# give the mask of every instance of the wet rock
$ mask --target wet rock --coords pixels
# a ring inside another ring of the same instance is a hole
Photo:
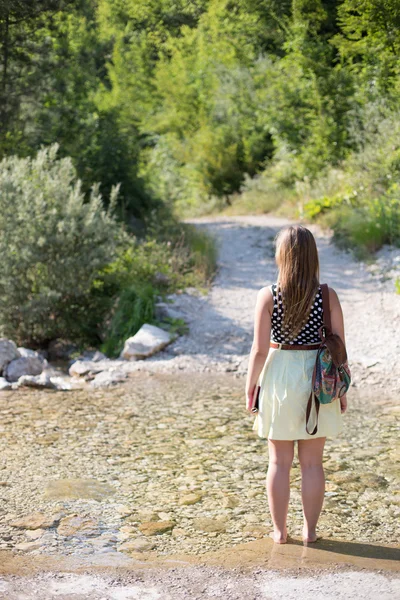
[[[232,495],[233,496],[225,496],[222,500],[222,506],[225,508],[233,508],[237,507],[240,503],[240,498],[236,496]],[[249,497],[253,497],[255,496],[251,496]]]
[[[206,532],[225,532],[227,525],[224,521],[205,517],[201,517],[193,519],[193,526],[196,530],[200,530]]]
[[[149,324],[144,324],[135,335],[129,338],[125,342],[124,347],[121,353],[121,358],[128,360],[135,360],[147,358],[162,349],[175,339],[175,336],[160,328]]]
[[[45,529],[37,529],[33,530],[27,530],[25,531],[25,535],[28,539],[33,540],[35,540],[41,538],[45,533]]]
[[[332,481],[336,483],[345,483],[358,481],[360,477],[357,473],[349,471],[339,471],[337,472],[332,474],[328,476],[329,481]]]
[[[200,501],[201,501],[203,495],[199,494],[191,493],[193,494],[187,494],[183,496],[179,499],[179,504],[182,505],[191,505],[195,504]]]
[[[99,501],[108,496],[112,495],[115,491],[110,485],[104,484],[93,479],[60,479],[48,482],[44,492],[44,497],[47,499],[91,499]]]
[[[151,536],[152,535],[159,535],[171,531],[174,527],[176,523],[173,521],[149,521],[143,523],[139,526],[139,530],[145,535]]]
[[[6,338],[0,338],[0,372],[3,372],[6,366],[13,360],[20,356],[16,345],[13,341]]]
[[[151,550],[156,547],[155,542],[142,538],[137,538],[132,541],[128,541],[119,546],[119,551],[123,551],[128,553],[131,552],[147,552]]]
[[[15,546],[15,549],[20,550],[25,552],[29,552],[40,548],[44,545],[43,544],[42,542],[38,540],[34,541],[17,543]]]
[[[26,529],[31,530],[40,529],[44,529],[53,527],[59,522],[62,515],[58,514],[54,515],[48,515],[40,512],[27,515],[21,518],[10,522],[10,525],[15,528]]]
[[[172,536],[175,537],[186,537],[190,536],[190,532],[182,528],[175,527],[172,532]]]
[[[360,477],[362,483],[365,485],[372,487],[386,487],[390,484],[389,483],[385,477],[372,473],[362,473]]]
[[[98,536],[100,532],[97,520],[90,517],[83,517],[76,514],[75,515],[71,515],[62,519],[57,529],[58,534],[65,537],[87,537]]]
[[[126,505],[122,505],[122,506],[117,507],[117,511],[121,516],[126,517],[132,515],[133,511],[134,512],[133,508],[130,507]]]

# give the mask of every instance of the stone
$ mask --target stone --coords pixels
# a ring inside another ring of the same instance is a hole
[[[0,373],[2,373],[7,365],[13,360],[18,358],[20,355],[16,345],[13,341],[3,337],[4,338],[0,338]]]
[[[329,481],[332,481],[336,483],[345,483],[357,481],[359,480],[359,476],[357,473],[350,471],[338,471],[328,476]]]
[[[14,359],[8,363],[3,373],[6,379],[11,382],[15,382],[19,380],[21,376],[28,375],[34,376],[41,374],[43,369],[43,360],[35,356],[21,356],[21,357]]]
[[[227,508],[233,508],[237,507],[240,503],[240,499],[236,496],[232,495],[233,496],[225,496],[222,501],[222,507]]]
[[[46,515],[45,513],[41,513],[37,512],[25,516],[16,520],[10,522],[11,526],[16,528],[32,530],[39,529],[45,529],[53,527],[59,522],[62,515],[58,514],[54,515]]]
[[[191,494],[187,494],[183,496],[179,499],[179,504],[182,505],[192,505],[198,502],[202,499],[202,495],[193,493]]]
[[[115,490],[110,485],[102,483],[93,479],[59,479],[57,480],[49,481],[44,492],[44,497],[47,499],[91,499],[99,501],[110,495],[114,494]]]
[[[142,538],[137,538],[131,541],[128,541],[119,546],[118,550],[123,551],[128,553],[131,552],[147,552],[151,550],[156,547],[155,543],[149,540]]]
[[[114,370],[112,369],[108,371],[103,371],[97,374],[91,382],[92,387],[108,387],[119,383],[127,379],[128,374],[121,370]]]
[[[243,531],[245,532],[249,532],[255,534],[267,534],[272,529],[264,525],[255,525],[249,524],[245,526],[244,525]]]
[[[374,473],[364,473],[361,475],[361,479],[362,483],[368,486],[373,488],[376,487],[386,487],[390,484],[389,483],[385,477],[378,475]]]
[[[117,513],[124,517],[131,516],[134,511],[132,508],[126,505],[122,505],[116,508]]]
[[[92,361],[82,360],[77,360],[69,367],[69,375],[73,377],[73,376],[78,377],[84,376],[90,373],[97,373],[103,370],[100,365],[93,365]]]
[[[12,384],[4,377],[0,377],[0,391],[4,391],[13,389],[12,386]]]
[[[186,537],[190,536],[190,533],[186,530],[182,528],[177,528],[177,527],[173,529],[172,534],[173,537]]]
[[[97,520],[90,517],[83,517],[75,514],[66,517],[61,520],[57,530],[58,534],[65,537],[91,537],[98,536],[100,532]]]
[[[126,360],[135,360],[147,358],[162,349],[175,339],[175,336],[160,328],[149,324],[144,324],[135,335],[126,340],[122,351],[120,357]]]
[[[28,357],[35,358],[39,360],[44,364],[45,360],[43,356],[40,352],[30,349],[23,347],[18,347],[18,351],[21,357]]]
[[[45,529],[36,529],[34,530],[26,530],[25,532],[25,536],[31,540],[35,540],[39,538],[45,533]]]
[[[226,531],[226,527],[227,527],[226,523],[220,520],[206,517],[201,517],[193,519],[193,526],[196,530],[200,530],[206,532],[222,532]]]
[[[173,521],[149,521],[143,523],[139,526],[139,530],[145,535],[159,535],[167,532],[172,530],[176,523]]]
[[[56,376],[50,376],[50,381],[52,385],[53,389],[55,389],[59,391],[70,391],[72,388],[71,384],[68,380],[63,378],[64,377]]]
[[[55,385],[52,383],[51,378],[48,374],[43,371],[40,375],[25,375],[21,376],[15,384],[18,388],[26,386],[27,387],[56,389]]]
[[[26,542],[22,542],[15,545],[15,549],[20,550],[26,552],[32,551],[41,548],[43,545],[42,541],[37,540],[36,541]]]

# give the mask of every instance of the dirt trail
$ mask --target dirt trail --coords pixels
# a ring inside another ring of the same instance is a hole
[[[188,221],[213,234],[219,245],[219,268],[209,294],[204,298],[186,293],[173,296],[175,313],[184,317],[190,325],[190,333],[180,338],[166,350],[138,368],[146,368],[209,370],[246,372],[247,360],[252,340],[253,314],[258,289],[275,281],[277,273],[273,252],[273,239],[278,230],[291,221],[267,215],[227,217],[204,217]],[[400,326],[400,295],[395,293],[393,270],[390,278],[383,273],[383,267],[377,270],[361,262],[353,260],[350,254],[339,250],[331,243],[331,236],[314,225],[308,225],[316,238],[320,260],[320,281],[328,283],[338,293],[344,313],[346,341],[354,384],[372,386],[390,393],[400,390],[400,337],[398,333]],[[400,269],[400,249],[391,254],[392,263]]]

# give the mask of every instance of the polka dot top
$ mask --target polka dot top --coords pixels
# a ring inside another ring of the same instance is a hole
[[[307,321],[296,337],[292,340],[288,341],[285,336],[281,328],[283,317],[283,308],[281,295],[280,291],[278,298],[276,293],[277,287],[277,283],[270,286],[273,295],[274,307],[271,322],[272,331],[271,332],[271,341],[279,343],[300,344],[310,344],[322,341],[318,332],[319,327],[323,324],[323,315],[322,292],[320,284]]]

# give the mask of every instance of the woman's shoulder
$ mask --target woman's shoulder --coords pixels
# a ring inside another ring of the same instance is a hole
[[[274,301],[273,297],[273,293],[271,289],[271,285],[267,285],[259,289],[257,297],[257,303],[260,303],[265,306],[268,307],[269,312],[272,313]]]
[[[274,291],[273,284],[272,284],[264,286],[260,290],[259,288],[258,295],[261,297],[269,298],[273,295]]]
[[[339,301],[338,295],[336,291],[331,285],[327,284],[324,285],[327,285],[329,296],[329,302],[331,306],[336,304],[340,302]],[[320,288],[322,285],[324,284],[320,284]]]

